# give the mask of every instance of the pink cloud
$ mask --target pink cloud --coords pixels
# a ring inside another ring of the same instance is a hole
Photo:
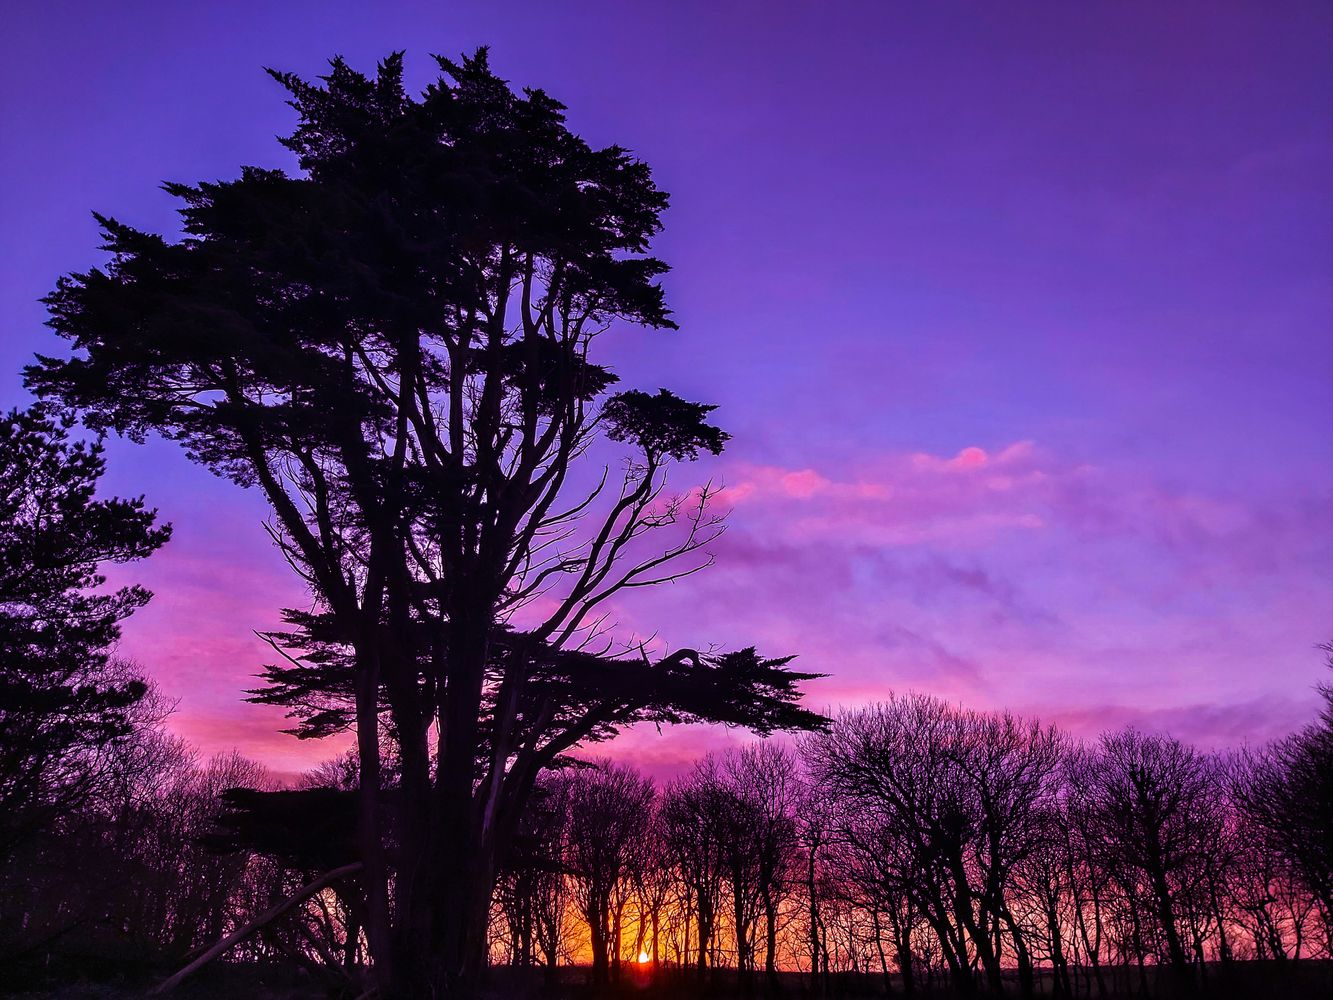
[[[656,629],[667,643],[730,646],[755,643],[768,653],[800,653],[799,667],[832,675],[809,687],[811,704],[825,706],[876,699],[889,690],[922,689],[980,708],[1015,707],[1082,727],[1150,720],[1210,742],[1269,739],[1311,710],[1320,661],[1310,650],[1326,628],[1333,587],[1325,571],[1330,555],[1326,498],[1312,495],[1259,498],[1181,489],[1146,476],[1064,457],[1024,441],[992,449],[970,446],[951,454],[887,453],[865,455],[845,472],[734,462],[724,468],[732,510],[728,532],[716,546],[717,566],[681,587],[624,600],[615,610],[627,629]],[[1216,704],[1200,705],[1199,691],[1207,691]]]
[[[860,542],[879,546],[937,544],[968,546],[982,543],[999,533],[1038,530],[1047,525],[1046,510],[1061,481],[1086,474],[1082,468],[1058,469],[1029,442],[1018,442],[991,454],[974,445],[948,458],[919,453],[878,456],[857,468],[855,478],[833,479],[813,469],[788,470],[772,466],[741,464],[729,468],[720,501],[740,508],[756,508],[784,519],[788,535],[813,541],[851,534]]]
[[[1031,441],[1018,441],[1004,448],[993,456],[979,446],[965,446],[954,457],[946,458],[918,452],[911,455],[910,460],[917,468],[934,471],[961,472],[980,469],[984,467],[1000,468],[1022,464],[1026,459],[1034,458],[1034,447]]]
[[[1101,733],[1129,726],[1148,732],[1165,733],[1205,749],[1219,751],[1260,744],[1275,736],[1296,730],[1312,719],[1310,699],[1265,695],[1246,701],[1228,704],[1197,702],[1156,707],[1115,704],[1100,704],[1072,708],[1057,706],[1034,706],[1033,712],[1077,737],[1092,739]]]
[[[230,706],[208,707],[191,700],[168,720],[169,728],[198,748],[203,756],[236,749],[246,756],[266,763],[276,781],[289,784],[318,764],[347,750],[352,744],[351,735],[341,735],[324,740],[301,740],[281,731],[292,724],[274,707],[238,703]]]
[[[763,501],[778,498],[801,500],[824,499],[884,499],[891,495],[891,487],[885,483],[865,482],[846,483],[834,481],[812,469],[788,470],[770,466],[741,466],[739,472],[742,478],[736,484],[727,486],[722,495],[727,502],[738,503],[752,500]]]
[[[1268,740],[1308,714],[1321,660],[1310,654],[1333,605],[1326,496],[1296,495],[1269,502],[1185,489],[1020,442],[992,448],[970,445],[950,453],[869,453],[839,470],[722,461],[720,506],[732,508],[727,531],[713,547],[718,564],[686,582],[624,596],[607,608],[622,640],[652,637],[654,651],[677,646],[728,648],[754,644],[769,655],[798,654],[797,667],[830,675],[808,685],[808,703],[819,710],[882,698],[889,690],[922,690],[976,707],[1027,710],[1082,734],[1128,722],[1167,728],[1211,744]],[[280,607],[308,605],[310,599],[259,529],[237,516],[179,519],[177,536],[161,554],[114,574],[156,590],[155,601],[127,624],[123,646],[180,705],[171,725],[206,754],[237,747],[290,777],[337,752],[343,743],[302,743],[284,734],[281,711],[240,702],[271,653],[253,632],[278,625]],[[634,732],[593,751],[635,759],[659,778],[677,772],[700,752],[746,739],[746,734],[693,728]],[[520,615],[525,622],[554,607],[549,594]]]

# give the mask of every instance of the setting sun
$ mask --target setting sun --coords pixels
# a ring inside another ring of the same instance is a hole
[[[651,956],[645,951],[640,951],[637,958],[638,964],[648,964],[651,960]]]

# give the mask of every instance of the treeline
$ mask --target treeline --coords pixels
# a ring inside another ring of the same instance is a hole
[[[849,980],[879,983],[884,993],[1171,994],[1203,985],[1235,962],[1291,963],[1330,956],[1329,786],[1333,745],[1333,701],[1318,723],[1261,751],[1214,756],[1171,738],[1127,729],[1085,744],[1013,714],[971,712],[927,696],[909,695],[839,714],[827,729],[789,745],[767,740],[707,756],[662,787],[624,763],[574,761],[543,776],[497,884],[490,927],[492,963],[532,967],[588,966],[594,983],[624,979],[629,965],[708,983],[720,975],[774,990],[796,973],[806,989],[835,996]],[[357,768],[354,753],[322,765],[291,790],[261,795],[227,790],[274,788],[261,767],[235,754],[199,761],[148,707],[139,725],[86,758],[77,799],[5,857],[0,912],[8,968],[39,967],[55,958],[67,968],[165,971],[240,928],[342,860]],[[353,990],[365,971],[364,906],[353,878],[329,886],[240,941],[227,960],[299,965],[335,995]]]
[[[1011,990],[1072,996],[1111,990],[1150,992],[1165,971],[1173,987],[1201,984],[1213,963],[1329,957],[1331,904],[1329,818],[1333,704],[1319,723],[1261,753],[1209,755],[1169,737],[1124,730],[1085,744],[1015,715],[969,712],[930,697],[911,695],[839,714],[827,731],[800,740],[795,750],[767,742],[705,757],[688,775],[659,790],[631,768],[609,762],[549,775],[525,824],[525,851],[514,859],[500,885],[492,925],[497,959],[520,963],[589,959],[595,979],[614,976],[623,962],[652,962],[696,969],[735,968],[745,977],[775,979],[780,970],[805,970],[818,986],[845,972],[883,976],[885,991],[950,986],[960,993]]]

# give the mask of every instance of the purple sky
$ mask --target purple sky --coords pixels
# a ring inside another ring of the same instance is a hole
[[[572,126],[594,143],[623,143],[645,158],[674,200],[657,250],[674,266],[667,291],[683,330],[670,336],[635,333],[606,345],[626,384],[712,400],[735,439],[724,458],[678,476],[722,478],[734,514],[711,573],[618,608],[624,626],[683,644],[756,645],[833,675],[809,688],[816,708],[912,687],[969,703],[1035,711],[1082,734],[1131,721],[1215,746],[1271,738],[1309,718],[1322,669],[1315,643],[1333,638],[1333,199],[1333,6],[1323,3],[892,4],[326,3],[30,3],[11,10],[0,38],[0,402],[24,400],[17,371],[35,349],[56,349],[36,302],[60,273],[96,262],[93,208],[145,228],[172,229],[173,207],[157,182],[233,176],[240,164],[287,165],[272,136],[290,130],[291,115],[262,65],[316,75],[335,52],[362,66],[403,47],[415,82],[427,80],[430,52],[453,54],[489,42],[497,69],[517,84],[542,86],[569,105]],[[302,597],[259,528],[264,506],[160,444],[112,449],[111,486],[148,496],[177,527],[172,544],[132,574],[159,595],[128,627],[124,644],[180,702],[174,725],[207,752],[237,745],[286,772],[331,752],[277,735],[278,713],[237,701],[265,654],[250,632]],[[627,746],[660,768],[720,736],[631,734]]]

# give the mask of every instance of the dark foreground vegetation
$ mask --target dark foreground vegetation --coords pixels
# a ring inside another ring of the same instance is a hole
[[[667,470],[726,444],[709,407],[664,390],[611,392],[617,376],[591,359],[595,338],[614,327],[673,328],[649,246],[667,202],[645,166],[620,148],[593,149],[566,129],[562,106],[539,90],[515,94],[480,54],[450,62],[420,98],[408,95],[398,55],[367,77],[339,61],[319,84],[276,73],[297,114],[293,172],[247,169],[232,181],[167,187],[182,203],[183,238],[174,241],[103,218],[109,265],[62,279],[47,305],[73,356],[41,359],[26,374],[43,403],[0,421],[0,966],[6,988],[50,995],[137,995],[149,984],[185,995],[376,997],[986,994],[1109,996],[1312,992],[1327,975],[1333,907],[1333,706],[1306,729],[1260,752],[1222,757],[1129,729],[1083,746],[1039,722],[909,695],[826,719],[802,707],[792,658],[617,641],[606,608],[615,595],[703,570],[719,524],[710,487],[668,494]],[[164,436],[221,477],[261,492],[273,510],[268,532],[311,594],[308,608],[287,610],[252,700],[284,707],[302,739],[352,734],[356,748],[283,789],[239,753],[202,760],[163,727],[169,708],[138,666],[112,657],[121,622],[150,598],[140,587],[105,588],[101,567],[148,557],[169,535],[140,500],[98,499],[101,447],[70,436],[74,411],[93,433]],[[626,765],[588,760],[588,747],[643,723],[704,722],[795,736],[708,758],[662,789]]]
[[[1315,995],[1330,975],[1328,905],[1318,894],[1328,874],[1328,785],[1333,706],[1318,723],[1262,752],[1214,757],[1167,738],[1122,730],[1088,746],[1016,717],[972,712],[911,695],[840,715],[792,750],[766,742],[702,759],[689,774],[661,788],[623,764],[574,764],[543,776],[500,873],[487,924],[491,995],[820,995],[1218,996]],[[82,797],[7,859],[0,907],[9,987],[45,991],[75,977],[141,991],[354,855],[346,829],[356,782],[354,754],[317,768],[296,789],[272,790],[261,767],[233,755],[201,763],[155,722],[122,732],[90,760]],[[258,996],[360,996],[371,959],[358,924],[365,909],[354,869],[256,929],[180,989],[207,997],[222,983],[252,983]]]
[[[759,993],[738,982],[734,973],[716,971],[703,982],[694,974],[668,970],[630,977],[626,982],[595,987],[590,984],[587,969],[565,968],[557,976],[514,969],[493,969],[483,995],[488,1000],[691,1000],[737,1000],[757,996],[804,998],[870,998],[902,995],[900,981],[894,980],[890,990],[879,976],[844,972],[813,981],[808,974],[781,972],[775,993]],[[1234,963],[1226,967],[1210,966],[1200,986],[1188,995],[1198,1000],[1302,1000],[1333,995],[1333,962],[1307,961],[1278,967],[1267,963]],[[174,995],[180,1000],[229,1000],[240,996],[254,1000],[322,1000],[326,995],[307,976],[289,966],[220,965],[208,975],[181,987]],[[139,1000],[151,986],[150,978],[121,976],[111,981],[86,980],[30,991],[7,993],[19,1000]],[[1130,1000],[1144,996],[1140,983],[1125,987],[1112,980],[1106,993],[1089,994],[1112,1000]],[[1171,996],[1171,986],[1158,986],[1160,969],[1148,972],[1149,996]],[[958,996],[951,990],[922,986],[913,994],[925,1000]],[[1038,976],[1035,996],[1058,996],[1049,977]]]

